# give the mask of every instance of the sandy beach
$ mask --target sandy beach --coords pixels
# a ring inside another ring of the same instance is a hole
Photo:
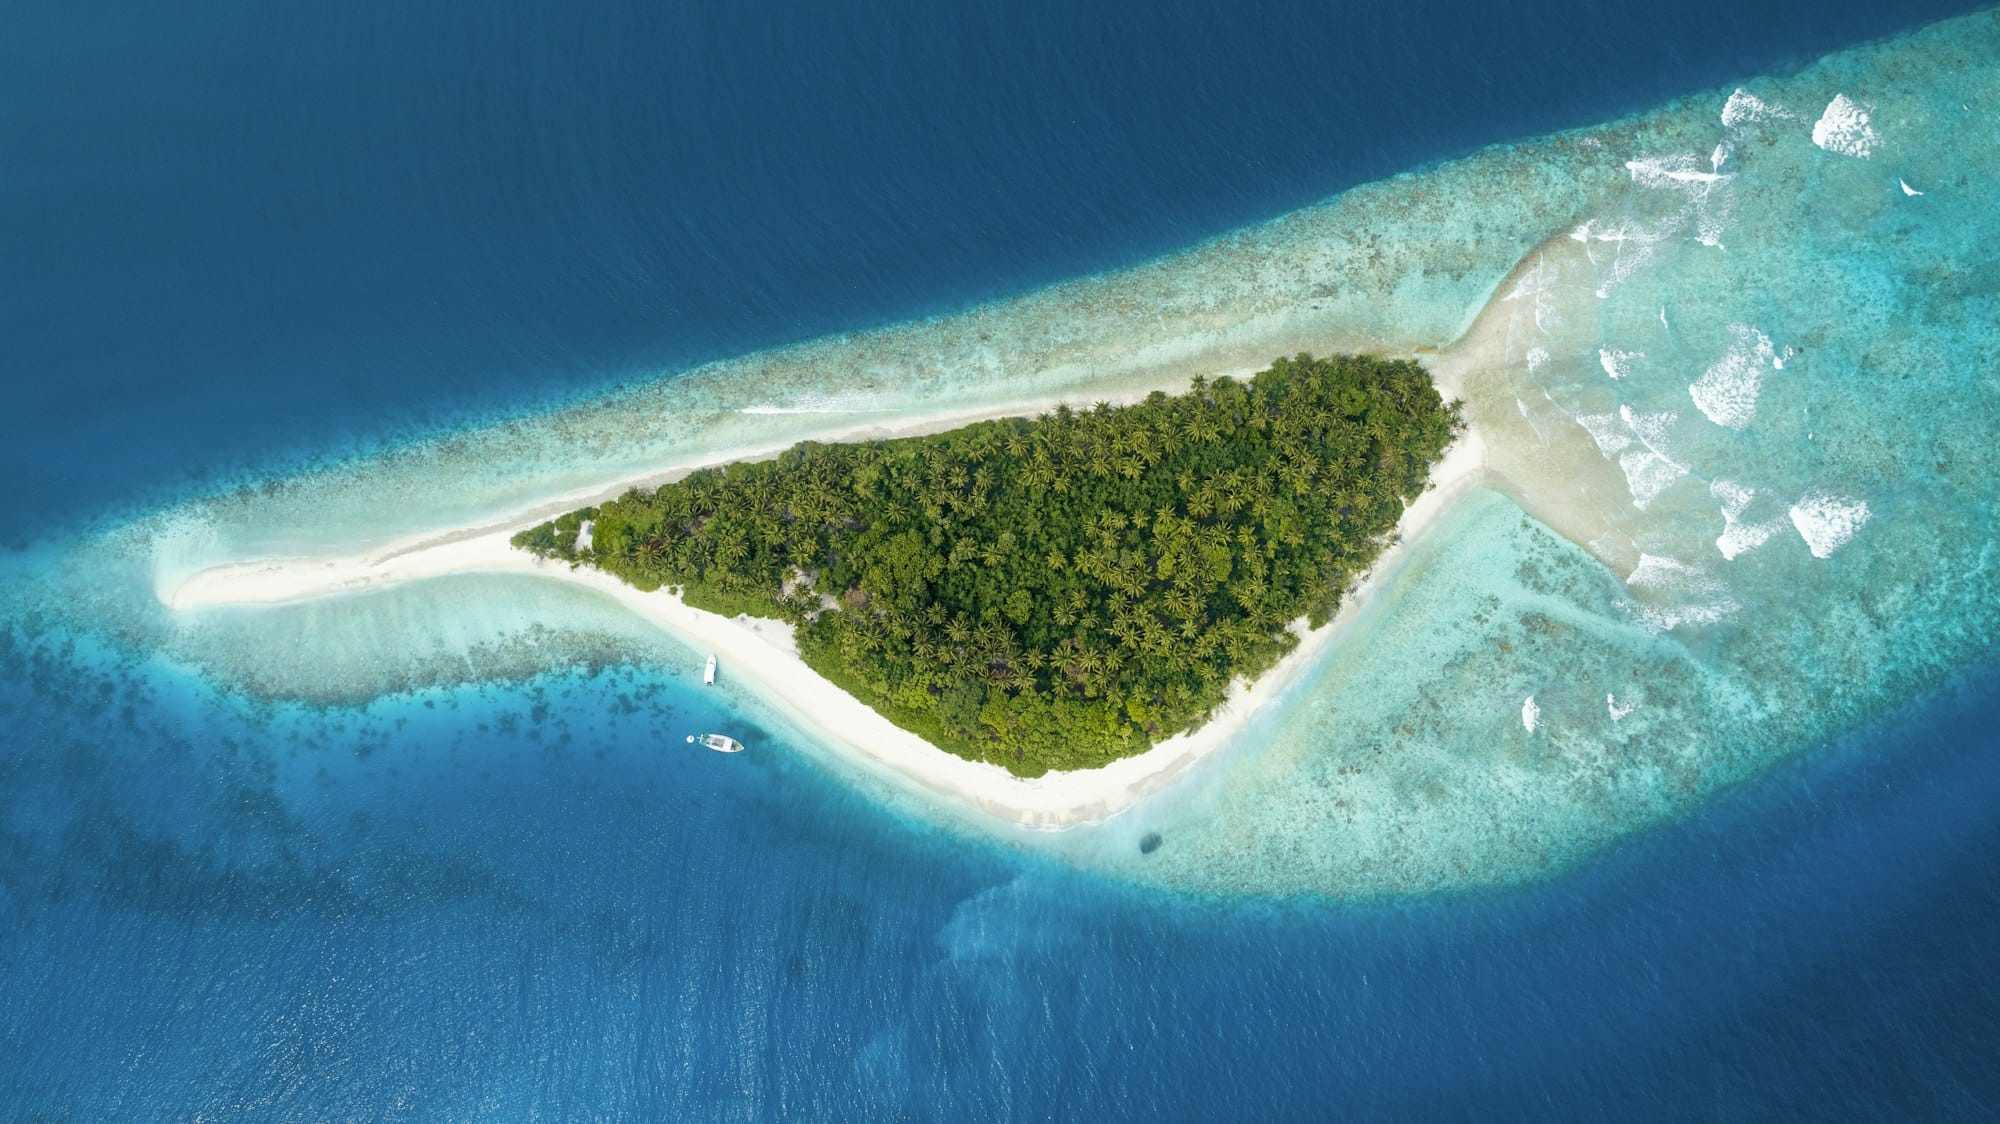
[[[1056,828],[1105,820],[1161,788],[1241,733],[1254,713],[1279,701],[1402,566],[1409,544],[1421,536],[1484,476],[1486,452],[1478,433],[1467,431],[1432,472],[1432,488],[1404,512],[1396,542],[1347,598],[1335,620],[1314,632],[1295,622],[1302,643],[1251,687],[1240,680],[1204,726],[1165,740],[1147,752],[1095,769],[1021,779],[996,766],[953,757],[891,722],[814,672],[798,656],[789,626],[777,621],[725,617],[689,607],[667,592],[643,593],[602,572],[539,559],[509,545],[513,534],[561,512],[603,501],[631,489],[674,480],[704,465],[773,456],[783,448],[726,450],[539,504],[500,520],[432,531],[363,554],[244,562],[202,570],[159,596],[177,612],[232,605],[275,604],[354,593],[459,573],[518,573],[571,583],[600,592],[719,661],[724,676],[749,688],[761,701],[847,758],[902,785],[1025,827]],[[1055,405],[1054,400],[1013,403],[960,412],[944,412],[831,431],[814,439],[851,440],[935,432],[986,418],[1038,413]],[[1457,381],[1440,372],[1441,389],[1450,397]],[[1106,399],[1135,400],[1147,391],[1136,391]]]

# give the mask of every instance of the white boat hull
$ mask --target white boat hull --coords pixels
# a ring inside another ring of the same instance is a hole
[[[745,748],[743,744],[735,739],[725,735],[715,734],[702,734],[700,735],[689,735],[686,740],[690,743],[699,745],[717,752],[728,753],[739,753]]]

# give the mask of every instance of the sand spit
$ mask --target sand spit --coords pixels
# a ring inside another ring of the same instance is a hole
[[[1030,828],[1057,828],[1106,820],[1154,792],[1239,735],[1254,714],[1280,700],[1403,565],[1408,544],[1423,534],[1485,475],[1485,446],[1476,433],[1467,432],[1433,471],[1432,488],[1407,509],[1398,527],[1398,539],[1348,598],[1334,621],[1314,632],[1295,622],[1302,643],[1252,686],[1240,681],[1204,727],[1165,740],[1147,752],[1094,769],[1018,779],[1000,767],[958,759],[899,727],[814,672],[799,658],[789,626],[770,620],[727,618],[688,606],[666,591],[643,593],[602,572],[538,559],[510,546],[511,535],[552,515],[679,478],[704,465],[772,456],[786,446],[722,451],[542,502],[502,520],[430,531],[366,554],[252,561],[202,570],[159,596],[172,609],[191,612],[213,607],[284,603],[376,590],[403,583],[457,574],[514,573],[567,582],[597,591],[719,660],[726,675],[844,757],[898,784]],[[855,440],[936,432],[989,418],[1039,413],[1056,405],[1052,399],[936,413],[828,431],[814,440]],[[1457,381],[1441,373],[1440,386],[1450,397]],[[1120,394],[1116,400],[1143,398],[1144,390]]]

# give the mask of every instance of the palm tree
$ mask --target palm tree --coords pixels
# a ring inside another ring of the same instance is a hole
[[[1159,454],[1153,436],[1149,430],[1142,428],[1133,430],[1129,444],[1131,451],[1148,465],[1155,463],[1159,460]]]

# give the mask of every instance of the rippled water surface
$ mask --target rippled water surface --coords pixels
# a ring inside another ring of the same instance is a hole
[[[9,548],[0,589],[0,1116],[110,1119],[1304,1116],[1983,1117],[1994,1098],[1996,879],[1995,519],[2000,22],[1981,14],[1805,64],[1803,60],[1944,11],[1727,4],[1587,17],[1550,3],[1539,19],[1451,10],[899,11],[562,14],[525,6],[179,12],[121,24],[30,5],[1,88],[7,253],[35,276],[6,290],[11,439],[0,451]],[[218,561],[366,545],[499,512],[672,458],[936,407],[1108,390],[1342,346],[1419,352],[1463,386],[1495,473],[1422,541],[1341,643],[1235,746],[1124,817],[1059,835],[1009,832],[936,807],[832,757],[749,695],[697,686],[698,656],[590,594],[515,577],[458,577],[290,607],[170,614],[156,593]],[[702,761],[676,751],[684,731],[738,729],[757,752]],[[1508,141],[1225,234],[1347,186]]]

